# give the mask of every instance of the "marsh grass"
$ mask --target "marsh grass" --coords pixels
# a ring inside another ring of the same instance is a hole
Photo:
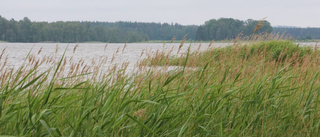
[[[200,52],[199,48],[202,47],[200,43],[198,50],[189,55],[187,66],[194,67],[204,66],[207,62],[214,62],[224,60],[230,60],[242,62],[248,60],[255,60],[251,58],[258,58],[263,60],[266,62],[270,62],[274,61],[278,63],[288,63],[290,62],[294,64],[303,61],[304,57],[311,54],[319,54],[315,48],[315,52],[311,47],[302,47],[296,44],[291,41],[283,41],[285,40],[278,41],[272,40],[274,41],[261,42],[252,44],[244,44],[240,46],[236,44],[225,47],[219,48],[207,49],[206,51]],[[183,61],[186,59],[186,55],[184,54],[180,56],[173,56],[169,54],[171,53],[165,52],[161,52],[153,55],[150,59],[145,59],[139,63],[152,66],[155,65],[162,65],[181,66]]]
[[[236,43],[230,47],[209,49],[205,51],[185,52],[174,58],[169,54],[160,51],[156,54],[148,56],[145,64],[140,64],[140,69],[133,76],[126,73],[126,64],[119,64],[120,69],[116,66],[110,68],[107,73],[97,73],[100,63],[94,67],[86,66],[83,61],[75,62],[63,55],[57,60],[47,57],[40,58],[30,55],[26,58],[26,64],[15,70],[3,67],[6,61],[4,57],[0,60],[3,68],[0,72],[0,135],[27,136],[317,136],[320,131],[319,95],[320,85],[319,80],[320,60],[319,51],[309,47],[300,47],[289,41],[272,41],[243,45]],[[170,71],[150,69],[145,66],[151,63],[155,67],[159,65],[167,66],[175,65],[180,67]],[[37,68],[43,63],[53,64],[50,70],[41,72]],[[73,66],[67,69],[66,64]],[[80,71],[82,68],[88,71]]]

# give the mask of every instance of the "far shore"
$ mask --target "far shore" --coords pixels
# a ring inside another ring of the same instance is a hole
[[[181,40],[176,40],[172,41],[168,40],[150,40],[150,41],[132,42],[126,42],[129,43],[180,43],[183,41]],[[202,41],[186,40],[184,43],[217,43],[232,43],[235,41],[230,40],[212,41]],[[0,41],[0,43],[61,43],[63,42],[48,41],[36,42],[14,42]],[[320,42],[320,39],[313,39],[311,40],[293,40],[294,42],[301,43],[316,43]],[[86,41],[84,42],[70,42],[70,44],[78,44],[76,43],[83,44],[81,43],[86,44],[86,43],[91,44],[100,43],[98,44],[104,43],[108,43],[110,42],[94,41]],[[126,43],[124,42],[115,42],[120,44],[122,43]],[[246,42],[244,41],[237,41],[240,42]]]

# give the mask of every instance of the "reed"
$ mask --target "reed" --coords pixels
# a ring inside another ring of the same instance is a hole
[[[27,57],[24,65],[15,70],[4,67],[0,72],[0,135],[25,136],[318,136],[320,127],[319,95],[320,83],[319,77],[320,63],[319,51],[309,47],[301,47],[289,41],[269,41],[264,42],[241,44],[237,42],[229,47],[221,48],[211,48],[202,52],[198,51],[193,53],[189,50],[181,55],[173,57],[167,52],[159,51],[154,54],[144,53],[147,57],[145,64],[141,63],[137,65],[138,69],[130,74],[126,73],[128,63],[114,65],[105,73],[101,73],[101,69],[107,61],[104,57],[95,59],[91,62],[75,61],[70,57],[63,55],[58,58],[48,57],[49,56],[39,57],[31,54]],[[51,66],[47,71],[40,71],[39,67],[45,64]],[[169,67],[176,64],[177,68],[169,71],[164,67]],[[5,61],[2,57],[1,66]],[[159,68],[158,64],[165,66]],[[119,48],[114,56],[119,53]],[[147,67],[147,63],[153,67]]]

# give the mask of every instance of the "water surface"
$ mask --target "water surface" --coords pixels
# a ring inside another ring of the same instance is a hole
[[[33,55],[39,58],[43,58],[45,56],[50,57],[54,57],[54,59],[58,61],[66,50],[66,58],[71,58],[76,62],[80,60],[84,60],[89,66],[93,62],[99,62],[99,59],[106,58],[106,63],[101,70],[107,70],[107,68],[115,64],[121,64],[125,62],[129,62],[128,70],[132,70],[135,66],[136,62],[147,56],[141,52],[153,54],[157,52],[157,50],[162,51],[168,51],[173,50],[171,54],[177,54],[178,48],[179,50],[180,43],[127,43],[129,44],[121,43],[111,43],[107,44],[103,43],[82,43],[78,44],[74,43],[69,44],[65,43],[0,43],[0,52],[5,49],[5,51],[0,62],[0,63],[4,63],[7,56],[7,61],[6,67],[11,68],[17,68],[21,66],[25,61],[28,54]],[[202,50],[207,49],[210,43],[185,43],[181,48],[179,54],[182,54],[186,52],[190,45],[191,52],[199,49]],[[233,44],[229,43],[213,43],[211,46],[212,48],[217,47],[221,47]],[[300,43],[300,45],[315,45],[315,43]],[[48,69],[48,66],[43,65],[39,68],[44,69]],[[75,51],[73,50],[77,47]],[[41,52],[39,53],[40,48]]]

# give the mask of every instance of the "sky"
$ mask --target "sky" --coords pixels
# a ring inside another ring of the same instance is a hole
[[[61,21],[102,21],[113,22],[120,21],[170,23],[178,23],[184,25],[202,25],[206,21],[212,19],[227,18],[231,18],[243,20],[252,19],[258,20],[267,17],[266,20],[270,22],[272,26],[280,26],[315,27],[320,27],[320,0],[49,0],[0,0],[0,16],[10,19],[20,20],[26,17],[33,21],[46,21],[50,22]]]

